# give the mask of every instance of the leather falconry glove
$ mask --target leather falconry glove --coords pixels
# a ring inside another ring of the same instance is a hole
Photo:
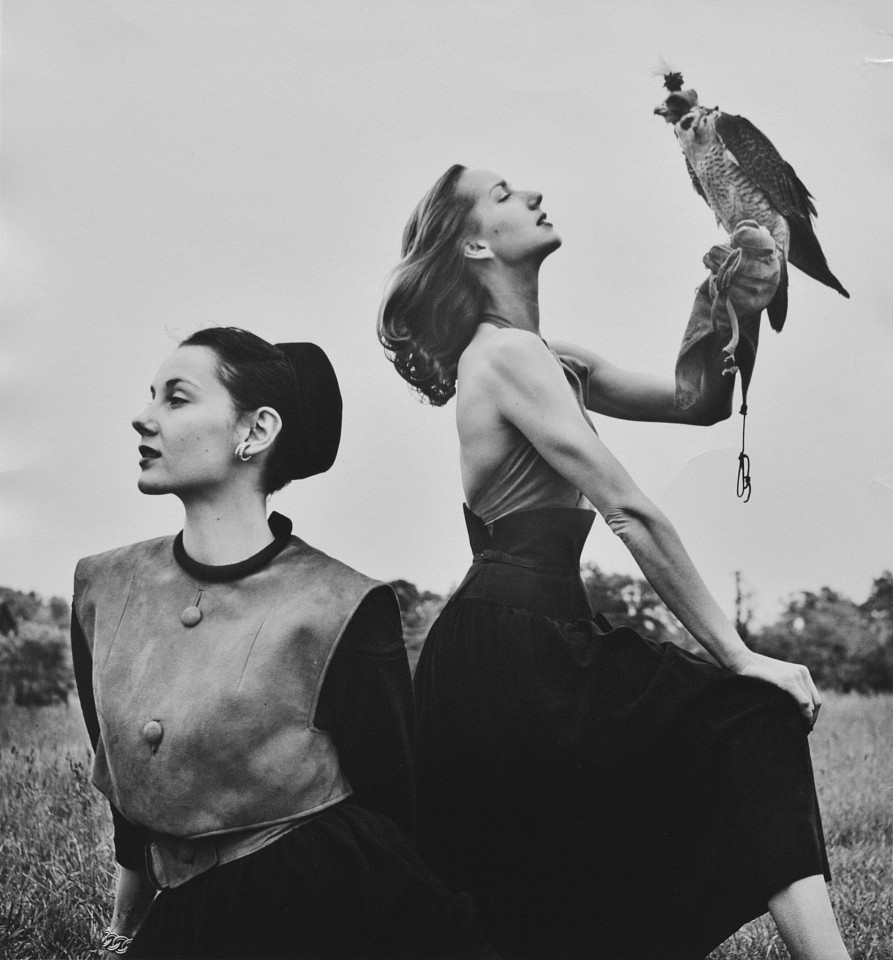
[[[752,220],[743,220],[736,227],[726,244],[714,245],[702,259],[712,274],[698,288],[690,317],[684,333],[676,365],[676,405],[681,409],[689,408],[698,399],[701,375],[705,363],[712,362],[708,347],[714,334],[727,341],[722,349],[724,372],[731,375],[740,370],[745,400],[753,370],[758,342],[761,313],[773,298],[781,279],[782,261],[774,241],[768,230]]]

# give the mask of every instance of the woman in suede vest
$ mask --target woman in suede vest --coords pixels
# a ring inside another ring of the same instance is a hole
[[[621,370],[585,346],[542,339],[538,282],[540,266],[562,244],[535,191],[515,189],[499,173],[453,166],[419,203],[404,232],[402,255],[380,309],[379,336],[399,374],[435,405],[456,397],[456,417],[472,566],[428,634],[416,672],[419,850],[444,881],[473,895],[491,942],[504,957],[558,960],[701,958],[744,923],[769,909],[796,960],[842,960],[846,957],[825,886],[828,870],[807,740],[821,701],[806,668],[756,655],[747,648],[708,591],[670,522],[639,488],[600,440],[589,414],[706,426],[730,414],[733,384],[726,337],[714,334],[708,283],[697,294],[689,329],[698,331],[697,370],[686,369],[694,403],[678,404],[673,380]],[[625,544],[657,592],[716,662],[611,625],[591,609],[578,564],[596,509]],[[737,274],[716,270],[748,327],[776,292],[778,260],[745,251]],[[612,319],[610,303],[592,305],[592,337]]]
[[[333,369],[322,349],[310,343],[272,344],[237,328],[211,328],[192,335],[163,363],[151,384],[149,405],[132,422],[139,436],[140,491],[176,495],[184,505],[183,531],[80,560],[75,579],[72,643],[79,696],[95,753],[93,781],[111,802],[118,869],[114,910],[102,944],[108,954],[142,957],[493,957],[478,933],[469,897],[451,895],[418,860],[408,839],[413,829],[411,684],[395,593],[300,540],[286,517],[267,513],[267,497],[290,481],[327,471],[335,459],[341,432],[341,396]]]

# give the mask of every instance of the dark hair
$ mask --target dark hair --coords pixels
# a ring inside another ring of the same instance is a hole
[[[397,372],[420,394],[434,405],[443,405],[455,394],[457,361],[474,334],[485,300],[484,288],[465,258],[463,245],[475,199],[458,193],[457,184],[465,166],[453,165],[442,175],[417,206],[404,230],[401,261],[393,272],[379,312],[378,336]]]
[[[179,346],[204,346],[213,350],[217,358],[218,377],[229,393],[236,411],[242,415],[266,405],[276,410],[283,421],[283,429],[276,441],[266,462],[263,479],[265,493],[270,494],[284,487],[294,476],[287,444],[282,440],[288,433],[288,422],[300,399],[295,369],[284,352],[251,332],[235,327],[209,327],[195,332],[181,342]]]

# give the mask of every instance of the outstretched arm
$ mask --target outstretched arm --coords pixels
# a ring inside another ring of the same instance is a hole
[[[697,291],[683,342],[686,357],[683,381],[686,400],[679,395],[680,384],[670,379],[620,369],[586,348],[567,343],[553,343],[557,352],[579,359],[587,367],[588,407],[595,412],[624,419],[711,425],[731,415],[734,386],[734,367],[731,363],[738,334],[730,341],[729,331],[718,331],[719,318],[713,316],[713,293],[719,292],[733,304],[741,318],[749,318],[755,345],[760,313],[775,296],[782,276],[777,251],[771,255],[766,248],[776,248],[768,231],[749,221],[742,221],[728,244],[714,245],[703,259],[716,281],[716,288],[711,292],[711,278],[703,282]]]
[[[490,340],[486,366],[479,375],[486,381],[485,395],[503,417],[523,433],[555,470],[581,490],[602,514],[612,531],[622,539],[651,585],[688,630],[710,651],[721,665],[740,674],[758,676],[782,688],[796,699],[805,717],[813,720],[820,699],[806,668],[760,657],[747,648],[708,590],[669,520],[639,489],[625,469],[608,450],[582,414],[557,362],[536,336],[520,331],[506,330]]]
[[[617,366],[587,348],[561,341],[550,341],[552,347],[560,354],[573,357],[586,366],[588,373],[588,409],[603,415],[630,420],[712,425],[731,416],[735,379],[734,375],[723,374],[723,359],[722,348],[727,338],[715,333],[703,347],[704,362],[701,377],[699,397],[695,404],[685,409],[677,408],[675,401],[675,382],[671,377],[630,371]],[[697,293],[693,310],[703,312],[709,317],[711,306],[706,280]]]

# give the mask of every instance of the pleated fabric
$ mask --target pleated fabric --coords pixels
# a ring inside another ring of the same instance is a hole
[[[425,867],[404,835],[385,816],[347,802],[331,808],[256,853],[214,868],[178,887],[160,892],[126,955],[132,958],[298,958],[302,960],[410,960],[465,960],[471,958],[490,960],[497,956],[481,937],[476,912],[467,894],[452,894]]]
[[[792,698],[768,683],[733,674],[674,645],[656,643],[627,628],[613,629],[593,613],[579,575],[579,555],[593,518],[589,511],[558,508],[517,512],[488,527],[466,512],[475,563],[429,633],[415,676],[418,718],[416,754],[421,852],[429,866],[454,889],[470,891],[481,914],[486,936],[505,959],[701,958],[743,924],[766,911],[768,898],[798,878],[829,873],[807,739],[808,727]]]

